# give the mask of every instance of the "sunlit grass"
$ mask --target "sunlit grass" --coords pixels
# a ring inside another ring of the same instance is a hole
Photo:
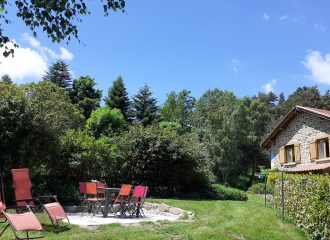
[[[195,216],[193,221],[185,220],[178,222],[169,222],[143,223],[139,225],[129,226],[124,226],[115,224],[88,229],[72,225],[56,230],[51,227],[47,216],[43,215],[38,216],[42,223],[46,224],[45,229],[46,239],[140,239],[216,239],[249,239],[254,240],[291,239],[289,240],[307,239],[306,234],[291,223],[281,221],[278,214],[270,208],[263,207],[263,200],[253,196],[249,196],[250,199],[246,202],[224,201],[204,201],[184,200],[162,199],[153,199],[150,201],[161,202],[174,206],[193,211]],[[10,228],[2,239],[13,239],[14,237]]]

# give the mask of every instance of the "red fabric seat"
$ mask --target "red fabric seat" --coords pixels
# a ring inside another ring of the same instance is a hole
[[[27,213],[19,214],[12,214],[6,213],[6,216],[7,218],[10,222],[13,227],[16,231],[42,231],[43,229],[40,223],[36,217],[32,212],[25,212]]]
[[[54,221],[58,221],[60,220],[67,219],[67,215],[63,208],[62,207],[58,202],[55,202],[46,204],[43,205],[46,210],[50,216]]]

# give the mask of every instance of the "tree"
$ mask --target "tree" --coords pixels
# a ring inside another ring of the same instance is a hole
[[[102,107],[92,112],[92,113],[86,124],[86,128],[89,133],[96,138],[99,138],[103,136],[110,137],[120,133],[124,130],[125,121],[123,116],[119,109],[110,109],[107,107]]]
[[[11,84],[13,84],[13,82],[11,78],[8,74],[6,74],[2,76],[0,80],[0,83]]]
[[[321,98],[323,107],[321,108],[328,110],[330,110],[330,90],[327,90],[323,96]]]
[[[137,95],[133,97],[132,110],[134,117],[137,123],[145,127],[146,126],[150,125],[156,122],[158,122],[159,118],[157,103],[156,99],[152,97],[152,93],[147,85],[146,85],[140,89]]]
[[[94,79],[89,76],[81,76],[80,78],[76,79],[73,81],[72,90],[70,93],[71,97],[73,103],[78,105],[79,108],[86,119],[88,119],[93,111],[99,108],[102,94],[102,91],[94,88],[96,84],[94,80]]]
[[[33,167],[35,171],[39,171],[45,173],[51,170],[45,166],[50,166],[52,161],[57,161],[56,156],[59,138],[67,129],[80,127],[82,122],[83,117],[79,112],[75,105],[72,104],[68,96],[64,94],[65,90],[52,83],[43,81],[43,82],[19,86],[0,83],[0,157],[1,161],[7,169],[22,167]]]
[[[179,123],[182,127],[183,131],[186,132],[190,130],[192,126],[192,115],[195,107],[195,103],[196,101],[194,97],[190,96],[190,91],[184,89],[180,92],[178,94],[174,92],[171,92],[168,96],[163,106],[160,110],[160,115],[161,113],[162,120],[170,122],[175,122]]]
[[[200,143],[192,136],[187,137],[179,134],[175,131],[170,131],[167,129],[161,129],[156,124],[148,127],[138,126],[133,126],[126,132],[117,139],[119,149],[125,161],[122,171],[125,182],[130,182],[137,185],[144,184],[148,186],[153,194],[158,194],[164,196],[172,196],[178,193],[190,193],[199,189],[205,189],[209,183],[208,166],[204,152],[201,148]]]
[[[240,177],[246,176],[248,170],[244,164],[246,160],[245,157],[243,147],[247,140],[246,138],[247,134],[247,112],[246,108],[236,97],[232,92],[222,91],[217,89],[207,91],[197,102],[194,117],[194,131],[206,147],[207,148],[212,170],[218,181],[231,185],[238,186],[242,183],[239,182]]]
[[[4,23],[8,25],[12,22],[8,17],[8,11],[11,5],[16,7],[16,16],[22,19],[25,25],[32,31],[34,36],[37,36],[37,30],[40,29],[46,33],[48,37],[54,42],[70,41],[72,37],[78,39],[80,42],[78,35],[78,28],[76,25],[77,22],[82,22],[82,16],[90,14],[90,13],[85,0],[60,0],[56,1],[52,0],[34,1],[16,1],[12,5],[11,1],[1,0],[0,3],[0,19],[3,19]],[[125,0],[103,0],[105,1],[100,1],[103,6],[104,14],[108,15],[110,11],[115,11],[119,10],[124,12],[125,6]],[[3,26],[3,22],[0,26],[0,48],[4,49],[3,54],[6,57],[14,53],[14,49],[7,45],[12,42],[16,48],[17,47],[16,43],[4,34]]]
[[[298,87],[296,91],[289,95],[286,102],[285,103],[285,112],[289,112],[291,109],[297,105],[309,107],[320,108],[322,108],[322,104],[320,92],[316,86],[309,87],[303,86],[305,87]]]
[[[108,96],[105,100],[105,104],[110,107],[110,109],[116,108],[120,110],[124,117],[127,122],[131,121],[130,114],[130,102],[128,96],[128,94],[124,85],[124,82],[122,76],[118,76],[118,78],[114,81],[108,92]]]
[[[44,80],[49,81],[63,88],[65,88],[67,89],[71,87],[72,83],[72,79],[71,74],[69,69],[69,65],[67,65],[64,61],[60,60],[58,60],[50,66],[48,72],[47,70],[45,74],[43,77]]]

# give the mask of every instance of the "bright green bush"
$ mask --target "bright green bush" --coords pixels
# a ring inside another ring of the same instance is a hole
[[[101,108],[100,108],[92,112],[90,117],[87,121],[86,126],[87,131],[93,136],[97,138],[103,137],[101,136],[111,137],[122,132],[123,132],[125,124],[125,120],[123,115],[119,109],[110,109],[106,106]]]
[[[247,193],[241,190],[235,189],[236,188],[227,187],[223,185],[217,184],[213,184],[211,190],[211,196],[208,196],[211,198],[215,200],[228,200],[243,201],[247,201],[248,199]]]
[[[298,226],[306,230],[312,239],[323,240],[330,239],[330,175],[322,175],[312,174],[308,175],[298,174],[284,174],[284,192],[285,210],[287,214],[295,219]],[[279,178],[276,182],[274,192],[274,199],[273,197],[274,204],[277,208],[281,208],[281,179]]]
[[[265,184],[263,183],[255,183],[257,184],[253,184],[250,188],[249,186],[248,192],[250,192],[256,194],[264,194],[265,192]],[[267,186],[266,193],[268,194],[272,194],[273,192],[273,185],[269,184],[267,184]]]

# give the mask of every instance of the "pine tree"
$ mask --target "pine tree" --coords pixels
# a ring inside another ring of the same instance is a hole
[[[120,110],[123,115],[125,120],[129,122],[131,121],[130,112],[130,102],[128,96],[128,94],[124,85],[124,82],[122,76],[120,76],[122,75],[118,76],[116,80],[114,80],[112,86],[110,87],[108,92],[108,96],[105,100],[106,105],[111,109],[112,109],[116,108]]]
[[[47,70],[45,74],[43,77],[44,80],[49,81],[56,84],[61,87],[64,88],[68,89],[71,88],[72,84],[72,79],[69,68],[69,65],[64,62],[61,60],[57,60],[56,63],[55,63],[50,66],[48,72]]]
[[[147,85],[146,85],[140,89],[138,93],[134,98],[133,96],[133,105],[132,103],[134,117],[138,124],[140,124],[144,126],[144,127],[152,124],[158,121],[159,119],[158,108],[156,104],[157,104],[157,100],[156,99],[152,97],[152,93]]]
[[[96,84],[94,80],[94,79],[89,76],[81,76],[80,78],[73,81],[72,90],[70,93],[71,99],[73,103],[78,105],[82,113],[85,117],[87,119],[89,118],[92,112],[93,111],[100,107],[100,102],[102,95],[102,91],[94,88]]]
[[[0,80],[0,83],[11,84],[13,84],[13,82],[11,78],[8,74],[6,74],[2,76]]]

